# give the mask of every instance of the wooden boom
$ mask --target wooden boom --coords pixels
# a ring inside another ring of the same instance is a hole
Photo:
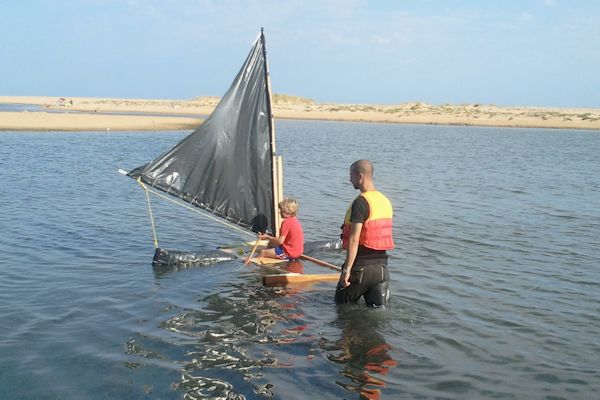
[[[339,280],[339,274],[303,274],[289,273],[287,274],[275,274],[263,276],[263,285],[272,287],[273,286],[285,286],[289,284],[295,284],[312,283],[322,281],[335,281]]]

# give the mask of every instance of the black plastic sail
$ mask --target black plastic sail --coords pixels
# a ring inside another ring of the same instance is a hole
[[[129,172],[130,177],[141,180],[146,184],[166,192],[249,230],[275,232],[272,175],[273,154],[270,129],[271,107],[267,83],[266,54],[262,32],[255,42],[245,62],[231,86],[212,113],[201,126],[171,149],[153,161]]]

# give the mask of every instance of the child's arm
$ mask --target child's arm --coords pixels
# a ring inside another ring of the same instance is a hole
[[[268,240],[269,242],[269,246],[275,247],[280,246],[284,243],[286,236],[282,236],[276,237],[266,234],[261,233],[258,237],[262,240]]]

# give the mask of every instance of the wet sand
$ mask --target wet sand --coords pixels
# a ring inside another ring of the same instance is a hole
[[[470,104],[452,105],[432,105],[424,103],[407,103],[392,105],[318,103],[304,98],[276,94],[273,99],[274,118],[410,124],[433,124],[514,127],[528,127],[600,130],[600,109],[524,107],[502,107],[491,105]],[[0,130],[63,130],[67,131],[110,130],[192,130],[203,121],[197,116],[210,114],[219,101],[219,97],[202,97],[190,100],[144,99],[70,98],[21,96],[0,96],[0,103],[11,104],[29,104],[38,105],[49,110],[66,112],[0,112]],[[149,116],[139,115],[103,115],[104,112],[161,114]],[[74,114],[67,111],[79,111]]]

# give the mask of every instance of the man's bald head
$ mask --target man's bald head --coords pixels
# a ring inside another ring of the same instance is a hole
[[[357,174],[361,173],[368,177],[372,177],[373,175],[373,167],[372,163],[368,160],[362,159],[363,160],[358,160],[353,163],[350,168],[350,171],[355,174]]]
[[[350,167],[350,181],[355,189],[360,189],[362,193],[365,191],[375,190],[373,183],[373,166],[371,162],[363,159],[354,162]]]

